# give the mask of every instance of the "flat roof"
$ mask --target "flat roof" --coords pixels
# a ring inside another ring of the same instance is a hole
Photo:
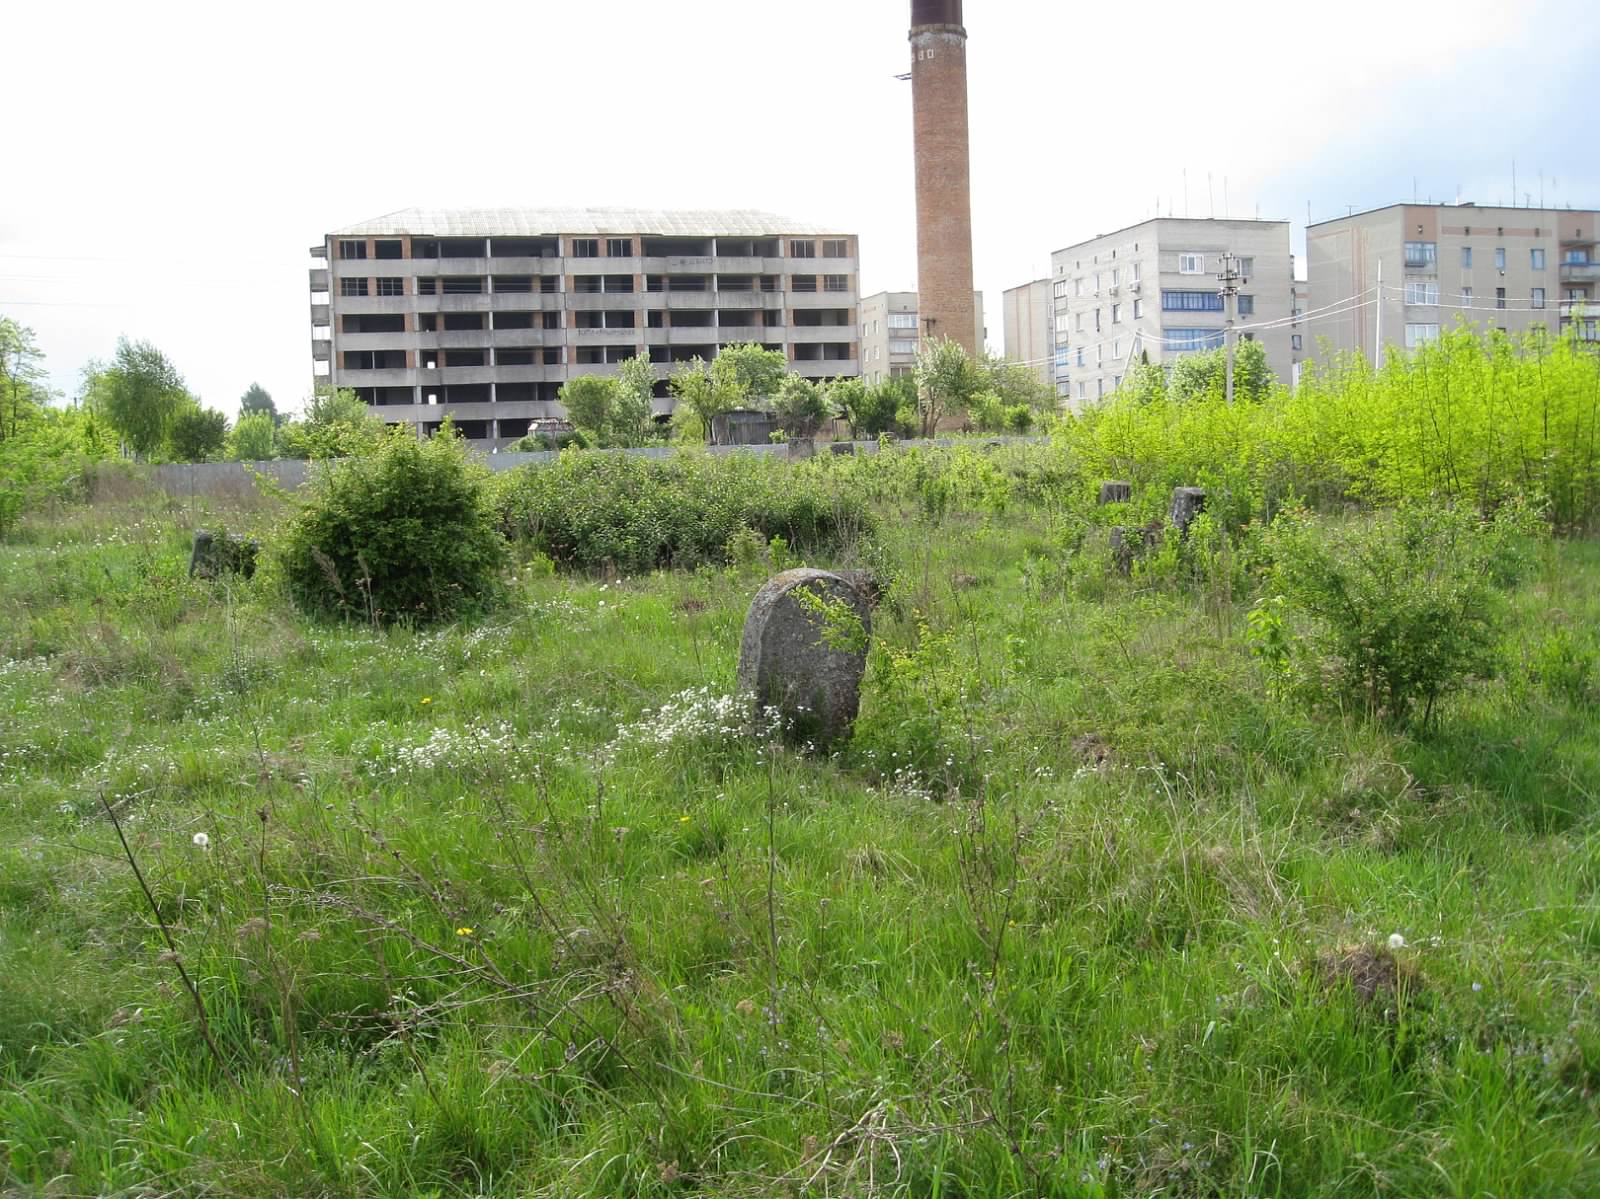
[[[1347,221],[1396,208],[1429,208],[1445,210],[1488,211],[1513,211],[1561,214],[1571,212],[1587,213],[1597,211],[1591,208],[1566,206],[1561,208],[1545,207],[1532,207],[1520,205],[1484,204],[1470,201],[1459,203],[1429,203],[1400,201],[1363,210],[1351,212],[1343,216],[1310,223],[1307,228]]]
[[[1109,232],[1097,234],[1090,238],[1064,246],[1052,251],[1052,255],[1061,253],[1098,241],[1117,236],[1145,226],[1165,222],[1205,223],[1235,225],[1254,225],[1289,224],[1288,219],[1256,218],[1234,218],[1158,216],[1145,219]]]
[[[721,236],[822,235],[838,233],[836,229],[753,209],[709,210],[674,210],[596,207],[521,208],[418,208],[399,210],[332,231],[331,236],[378,236],[411,235],[446,237],[543,236],[562,234],[632,234],[666,236]]]

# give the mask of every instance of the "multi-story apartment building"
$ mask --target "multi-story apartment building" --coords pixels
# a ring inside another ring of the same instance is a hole
[[[1272,370],[1285,382],[1294,382],[1305,344],[1295,316],[1298,302],[1287,221],[1157,217],[1052,253],[1053,380],[1060,395],[1076,407],[1111,394],[1140,355],[1169,366],[1185,353],[1222,346],[1226,319],[1218,278],[1224,254],[1231,253],[1241,276],[1235,328],[1240,338],[1260,340]]]
[[[1053,318],[1052,280],[1046,277],[1003,291],[1003,336],[1004,356],[1007,360],[1028,365],[1046,386],[1053,386]]]
[[[1308,226],[1307,244],[1312,308],[1316,310],[1315,336],[1332,351],[1356,351],[1376,360],[1382,345],[1411,348],[1434,339],[1458,319],[1516,335],[1540,324],[1552,332],[1574,327],[1581,338],[1600,343],[1596,299],[1600,292],[1600,259],[1596,253],[1600,211],[1401,203]]]
[[[889,292],[885,291],[862,297],[860,303],[861,374],[867,382],[873,383],[910,373],[914,369],[919,343],[923,335],[917,292]],[[975,326],[974,342],[981,350],[985,343],[982,292],[974,291]]]
[[[563,382],[582,374],[612,374],[626,358],[645,354],[656,367],[659,417],[671,412],[665,381],[678,363],[714,357],[722,345],[753,341],[783,353],[796,373],[821,379],[858,374],[858,248],[855,236],[755,211],[657,211],[626,209],[408,209],[335,231],[311,250],[313,361],[319,380],[352,389],[385,421],[432,433],[447,414],[479,448],[501,448],[528,432],[531,422],[562,416],[557,397]]]

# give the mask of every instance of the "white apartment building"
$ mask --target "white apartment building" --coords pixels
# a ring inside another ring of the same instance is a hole
[[[862,297],[860,301],[860,365],[862,377],[870,384],[907,374],[913,370],[922,334],[917,291],[885,291]],[[974,291],[975,324],[975,344],[983,348],[986,339],[982,293]]]
[[[1231,253],[1241,276],[1235,327],[1240,338],[1261,341],[1272,369],[1284,383],[1293,383],[1306,348],[1303,331],[1295,320],[1304,303],[1294,280],[1288,221],[1159,217],[1053,252],[1051,259],[1053,381],[1059,394],[1075,409],[1113,394],[1141,354],[1168,367],[1184,354],[1222,346],[1226,319],[1218,278],[1224,255]]]
[[[751,341],[783,353],[794,372],[818,379],[858,374],[858,248],[855,236],[753,210],[521,209],[408,209],[335,231],[311,249],[312,363],[317,379],[355,391],[383,421],[432,433],[449,414],[463,435],[483,449],[502,448],[527,433],[532,422],[564,416],[557,397],[564,381],[583,374],[611,374],[627,358],[643,354],[656,365],[658,417],[671,413],[666,381],[679,362],[713,358],[724,345]]]
[[[1003,321],[1004,355],[1007,360],[1027,365],[1047,387],[1054,384],[1053,352],[1054,348],[1052,280],[1046,277],[1003,291]]]
[[[1600,258],[1596,252],[1600,212],[1592,210],[1486,207],[1473,204],[1427,205],[1401,203],[1311,225],[1307,237],[1312,308],[1317,310],[1314,334],[1331,352],[1356,351],[1375,361],[1384,347],[1412,348],[1435,339],[1457,320],[1518,335],[1540,325],[1553,332],[1573,329],[1580,339],[1600,345],[1600,313],[1595,306],[1600,290]]]

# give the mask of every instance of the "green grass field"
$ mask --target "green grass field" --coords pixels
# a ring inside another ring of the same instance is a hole
[[[1536,664],[1555,629],[1592,643],[1600,617],[1600,543],[1553,541],[1515,593],[1502,677],[1451,698],[1425,736],[1273,697],[1243,638],[1248,596],[1070,568],[1055,518],[1041,506],[943,513],[879,503],[895,584],[879,612],[856,738],[826,759],[741,737],[727,714],[742,620],[765,565],[616,578],[557,576],[538,558],[518,568],[508,604],[483,621],[419,632],[312,623],[293,614],[269,574],[239,586],[184,578],[191,529],[218,516],[186,503],[136,499],[29,517],[0,549],[0,1192],[28,1196],[824,1195],[1005,1196],[1579,1196],[1600,1193],[1600,717],[1591,683],[1559,688]],[[230,528],[269,528],[272,508],[222,513]],[[119,840],[119,826],[156,905],[153,912]]]

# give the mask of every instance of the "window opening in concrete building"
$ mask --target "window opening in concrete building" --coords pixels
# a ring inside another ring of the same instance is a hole
[[[563,360],[563,352],[561,347],[547,347],[542,350],[543,365],[560,365]]]
[[[573,280],[573,288],[576,293],[587,294],[595,294],[603,291],[603,282],[604,276],[598,275],[574,275]]]
[[[889,352],[893,355],[914,355],[917,351],[917,344],[915,340],[903,339],[891,339],[889,343]]]
[[[508,348],[494,350],[494,363],[495,367],[508,366],[530,366],[535,365],[536,350],[529,348]]]
[[[498,330],[525,330],[534,328],[534,318],[535,314],[531,311],[517,311],[513,312],[498,312],[493,314],[493,329]]]
[[[439,359],[437,353],[430,351],[423,353],[421,360],[421,369],[430,371],[437,370],[439,365]]]
[[[1407,349],[1414,349],[1424,344],[1438,340],[1440,327],[1437,323],[1408,323],[1405,328],[1405,344]]]
[[[831,239],[823,241],[823,256],[830,258],[843,258],[848,257],[848,241],[844,239]]]
[[[416,295],[432,295],[437,294],[438,282],[436,277],[418,277],[416,281]]]
[[[353,350],[344,352],[343,359],[344,368],[348,370],[387,369],[402,369],[406,367],[405,354],[404,350]]]
[[[1437,305],[1439,301],[1440,291],[1437,281],[1407,281],[1404,286],[1404,302],[1409,305]]]
[[[794,275],[791,280],[791,289],[796,292],[802,292],[813,293],[817,291],[817,277],[813,275]]]
[[[1530,248],[1530,265],[1532,270],[1542,270],[1546,269],[1546,252],[1544,248]]]
[[[636,328],[636,313],[632,310],[607,310],[603,313],[604,319],[604,328]]]
[[[621,363],[634,356],[637,352],[636,347],[629,345],[605,347],[605,361],[609,364]]]
[[[1507,306],[1506,299],[1506,289],[1502,287],[1495,288],[1496,302],[1495,308],[1504,310]]]
[[[599,240],[594,238],[573,238],[570,243],[570,256],[581,258],[593,258],[599,256]]]
[[[1505,271],[1507,260],[1505,247],[1497,247],[1494,252],[1494,263],[1496,270]]]
[[[398,239],[381,239],[374,242],[374,258],[388,260],[398,260],[403,258],[403,242]]]
[[[558,238],[552,237],[520,238],[516,237],[495,237],[490,240],[490,257],[497,258],[539,257],[559,257]]]
[[[340,282],[340,295],[346,297],[363,297],[368,295],[368,280],[364,278],[342,278]]]
[[[377,281],[377,296],[401,296],[405,294],[404,277],[379,277]]]
[[[1537,310],[1543,310],[1546,306],[1546,289],[1541,287],[1535,287],[1531,289],[1531,308]]]
[[[715,241],[715,254],[719,257],[777,257],[780,251],[778,238],[751,239],[718,237]]]
[[[1182,290],[1164,290],[1161,294],[1163,311],[1223,311],[1223,298],[1214,291]]]
[[[426,238],[424,239],[413,239],[412,246],[412,259],[437,259],[439,255],[439,239]]]
[[[443,294],[482,294],[485,290],[485,279],[481,276],[448,276],[442,278]]]
[[[814,240],[790,240],[789,245],[789,257],[794,258],[814,258],[816,254],[816,246]]]
[[[493,292],[497,294],[514,293],[530,293],[534,291],[535,280],[533,275],[493,275],[492,280]]]
[[[363,240],[339,240],[339,258],[344,259],[365,259],[367,255],[367,243]]]
[[[780,277],[776,275],[763,275],[759,277],[759,290],[765,292],[776,292],[781,290],[781,286]]]
[[[561,328],[561,313],[554,311],[546,311],[541,314],[542,324],[542,328],[546,330],[553,330]]]
[[[631,257],[633,243],[631,238],[614,238],[607,238],[607,257]]]
[[[404,313],[385,313],[383,314],[342,314],[340,330],[344,333],[381,333],[404,332],[405,326]]]
[[[670,275],[666,277],[667,287],[668,292],[705,292],[710,290],[708,277],[699,275]]]
[[[469,313],[449,313],[443,314],[443,330],[448,331],[479,331],[485,328],[485,314],[481,312],[471,312]]]
[[[482,349],[452,349],[444,353],[444,363],[445,368],[466,367],[480,367],[486,365],[486,351]]]
[[[451,384],[442,388],[442,402],[449,404],[468,403],[488,403],[491,398],[490,384],[485,383],[476,384]]]
[[[608,274],[603,277],[603,290],[608,293],[632,293],[636,290],[634,276],[622,274]]]
[[[646,328],[661,328],[665,327],[665,314],[664,310],[655,309],[647,310],[646,317]]]
[[[892,312],[887,315],[887,327],[891,329],[917,329],[917,317],[915,312]]]
[[[1405,267],[1429,267],[1436,265],[1437,247],[1436,242],[1406,241],[1403,248]]]
[[[716,287],[717,291],[740,292],[747,292],[756,290],[756,281],[753,276],[745,275],[717,275],[716,280]]]
[[[418,313],[417,318],[417,332],[436,332],[438,328],[438,313]]]
[[[1242,294],[1237,295],[1237,313],[1241,316],[1255,315],[1255,298],[1253,294]]]
[[[717,322],[720,328],[755,328],[758,324],[757,318],[758,313],[752,310],[729,310],[717,312]]]
[[[444,238],[439,240],[438,258],[480,258],[487,257],[486,238]]]
[[[535,384],[531,382],[501,382],[496,385],[496,403],[505,403],[532,402],[536,396]],[[502,435],[504,436],[507,422],[506,418],[501,418]]]
[[[560,276],[552,275],[544,275],[539,277],[539,290],[541,294],[557,294],[560,290]]]
[[[714,322],[714,313],[707,309],[673,311],[671,317],[671,326],[675,328],[688,328],[711,327]]]
[[[713,254],[713,238],[673,237],[644,237],[642,241],[642,254],[648,257],[707,257]]]
[[[1236,259],[1236,269],[1239,274],[1247,278],[1254,275],[1254,257],[1242,256]]]
[[[1179,253],[1179,273],[1186,274],[1204,274],[1204,254],[1196,252]]]
[[[800,309],[795,312],[793,324],[797,327],[842,326],[849,324],[849,310],[845,308],[829,308],[827,309]],[[915,328],[914,318],[908,325],[895,325],[891,323],[891,328]]]

